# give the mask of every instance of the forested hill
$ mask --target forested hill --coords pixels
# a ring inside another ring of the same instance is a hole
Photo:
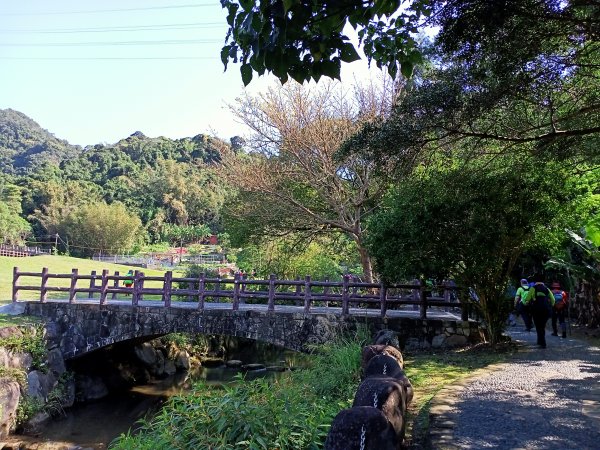
[[[138,131],[114,144],[96,144],[82,148],[56,138],[22,113],[9,109],[0,111],[0,241],[22,242],[25,236],[29,243],[43,242],[56,234],[69,240],[71,253],[87,253],[114,251],[130,248],[134,239],[149,242],[171,240],[174,228],[177,234],[192,228],[198,232],[198,227],[210,233],[220,231],[221,208],[228,188],[218,175],[222,152],[230,146],[221,140],[205,135],[172,140],[164,137],[151,138]],[[101,213],[110,218],[106,227],[109,233],[116,234],[115,227],[121,219],[128,230],[139,230],[125,241],[114,244],[110,235],[94,240],[89,238],[91,231],[85,228],[87,219],[98,225]]]
[[[78,146],[71,145],[66,141],[57,138],[23,113],[10,109],[0,109],[0,170],[6,173],[12,173],[29,171],[49,163],[56,165],[65,160],[75,157],[81,153],[82,149]]]

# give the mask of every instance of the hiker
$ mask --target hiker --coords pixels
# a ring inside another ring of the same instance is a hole
[[[552,325],[553,331],[552,336],[558,336],[557,318],[562,332],[562,338],[567,338],[565,318],[567,313],[568,299],[566,292],[562,290],[559,282],[553,282],[551,286],[555,302],[552,311]]]
[[[541,348],[546,348],[545,329],[547,322],[551,315],[555,300],[552,291],[543,283],[543,277],[539,276],[536,276],[535,284],[529,290],[523,304],[531,306],[531,312],[537,335],[537,345]]]
[[[134,281],[134,272],[133,270],[129,270],[126,275],[128,277],[123,280],[123,284],[125,288],[132,288]],[[125,295],[129,295],[127,292]]]
[[[525,325],[526,331],[530,332],[532,327],[532,320],[529,307],[525,305],[524,301],[527,296],[530,287],[527,279],[520,279],[520,286],[517,290],[515,296],[515,307],[518,315],[522,315],[521,316]]]

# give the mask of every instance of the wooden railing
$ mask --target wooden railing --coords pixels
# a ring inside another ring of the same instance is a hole
[[[428,286],[418,282],[405,284],[365,283],[344,276],[342,281],[313,281],[309,275],[303,280],[278,280],[273,274],[267,279],[246,279],[237,274],[232,278],[209,278],[202,274],[197,278],[175,277],[170,270],[162,276],[147,276],[138,270],[132,275],[120,275],[118,271],[111,275],[104,269],[100,275],[93,271],[88,275],[80,275],[77,268],[69,274],[51,274],[46,267],[39,273],[19,271],[15,266],[13,270],[12,301],[17,303],[20,291],[40,291],[39,302],[46,302],[50,292],[64,293],[70,303],[75,302],[79,293],[88,293],[88,300],[99,294],[99,304],[106,304],[108,299],[116,299],[118,294],[130,295],[132,305],[136,305],[147,296],[159,297],[163,307],[170,307],[173,302],[195,302],[200,310],[204,309],[206,300],[231,303],[232,310],[238,310],[240,305],[247,302],[265,304],[267,311],[275,311],[276,306],[290,305],[303,306],[304,313],[310,313],[312,307],[339,306],[343,315],[349,314],[351,307],[379,308],[382,318],[388,309],[408,305],[419,308],[421,318],[426,319],[429,306],[462,308],[462,319],[467,321],[468,313],[467,307],[458,301],[458,287],[448,285]],[[19,285],[20,277],[40,278],[39,285]],[[53,279],[70,280],[69,286],[52,286],[48,283]],[[119,286],[126,280],[132,280],[131,287]],[[160,283],[162,287],[147,287],[148,282]],[[85,287],[78,286],[79,281],[87,282]],[[443,293],[432,296],[432,292]]]

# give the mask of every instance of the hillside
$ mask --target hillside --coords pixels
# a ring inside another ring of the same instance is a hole
[[[181,235],[199,227],[209,228],[208,234],[221,231],[221,209],[229,188],[218,172],[223,151],[227,151],[230,145],[216,138],[202,134],[177,140],[161,137],[151,138],[137,131],[113,144],[88,145],[83,149],[56,138],[23,113],[7,109],[0,111],[0,242],[22,244],[26,240],[30,245],[47,247],[56,236],[60,235],[59,250],[80,256],[128,251],[138,244],[181,241]],[[95,213],[104,211],[103,219],[113,214],[107,223],[116,224],[114,229],[101,225]]]
[[[77,156],[83,151],[80,147],[71,145],[66,141],[57,138],[23,113],[10,109],[0,109],[0,170],[5,173],[13,174],[21,172],[25,169],[29,170],[41,167],[46,163],[57,165],[64,161]]]

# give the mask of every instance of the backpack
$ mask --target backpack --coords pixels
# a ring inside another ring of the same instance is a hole
[[[557,310],[561,310],[566,307],[567,303],[567,300],[562,290],[561,291],[555,292],[553,293],[555,301],[555,303],[554,308]]]
[[[532,302],[532,308],[535,310],[544,310],[550,314],[552,308],[550,302],[550,296],[553,294],[549,288],[544,285],[540,286],[534,286],[534,294],[535,296]]]

